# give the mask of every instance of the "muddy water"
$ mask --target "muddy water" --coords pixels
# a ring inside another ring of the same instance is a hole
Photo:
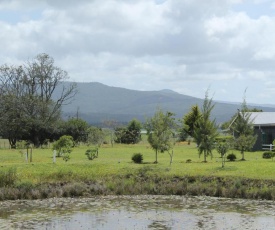
[[[68,230],[83,229],[189,229],[271,229],[275,229],[275,202],[271,201],[264,201],[233,199],[227,199],[204,197],[159,196],[107,196],[105,197],[98,196],[90,198],[64,198],[41,200],[27,201],[23,200],[19,201],[10,201],[0,202],[0,229],[64,229]]]

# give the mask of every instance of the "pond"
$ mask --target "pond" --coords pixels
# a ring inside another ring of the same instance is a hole
[[[230,199],[207,197],[167,196],[96,196],[89,198],[57,198],[42,200],[26,200],[8,201],[0,202],[0,229],[69,229],[73,230],[78,229],[185,229],[275,229],[275,202],[271,201],[246,200],[238,199]]]

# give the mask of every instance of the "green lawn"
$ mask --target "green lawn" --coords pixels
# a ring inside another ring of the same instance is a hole
[[[174,149],[174,159],[171,168],[169,164],[169,157],[168,153],[160,153],[158,156],[158,164],[153,164],[155,157],[155,153],[145,141],[136,145],[124,145],[116,144],[112,147],[108,145],[104,146],[99,149],[99,157],[91,161],[87,159],[85,152],[88,146],[81,146],[73,149],[70,160],[66,162],[61,158],[57,158],[56,163],[53,165],[52,153],[52,149],[33,149],[32,158],[32,162],[26,163],[25,156],[18,150],[4,149],[0,149],[0,170],[4,170],[11,167],[15,167],[21,181],[29,181],[37,183],[42,182],[54,182],[62,179],[65,174],[69,178],[76,180],[91,180],[113,175],[125,175],[149,166],[152,172],[164,176],[179,176],[192,175],[239,177],[258,179],[274,179],[275,175],[275,162],[270,159],[262,159],[262,152],[245,152],[246,161],[239,161],[241,155],[238,151],[233,151],[237,157],[237,161],[233,162],[226,162],[225,168],[221,168],[221,159],[216,151],[213,152],[213,160],[209,156],[206,163],[202,163],[203,157],[199,158],[195,144],[188,145],[184,143],[177,144]],[[135,164],[131,162],[131,156],[135,153],[143,153],[144,164]],[[191,159],[192,163],[186,163],[186,159]]]

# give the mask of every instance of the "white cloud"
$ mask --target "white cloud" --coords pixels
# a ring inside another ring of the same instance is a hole
[[[63,1],[43,0],[39,1],[31,0],[22,1],[16,0],[1,0],[0,5],[0,25],[1,29],[0,58],[0,63],[20,63],[42,52],[46,52],[55,58],[57,64],[69,72],[72,79],[78,81],[97,81],[110,85],[147,90],[167,88],[195,96],[204,97],[204,90],[196,89],[206,89],[211,86],[221,100],[236,100],[242,97],[242,92],[248,85],[256,95],[264,95],[265,82],[272,81],[275,74],[274,64],[275,58],[275,18],[267,14],[253,19],[248,12],[234,10],[233,6],[247,3],[241,0],[211,0],[207,1],[195,0],[107,0],[103,1],[97,0]],[[1,13],[11,12],[22,15],[11,23],[8,17],[1,17]],[[268,1],[249,2],[260,6]],[[255,96],[254,101],[261,100]]]

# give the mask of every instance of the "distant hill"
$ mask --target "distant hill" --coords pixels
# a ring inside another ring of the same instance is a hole
[[[191,106],[198,104],[201,108],[203,101],[203,99],[193,97],[177,93],[168,89],[157,91],[141,91],[109,86],[95,82],[89,83],[77,83],[78,93],[72,103],[63,107],[63,113],[64,117],[74,117],[77,115],[92,124],[96,124],[101,123],[106,120],[115,120],[121,123],[125,123],[135,118],[141,121],[145,121],[145,119],[152,116],[155,112],[157,108],[175,113],[177,118],[181,118],[190,110]],[[240,105],[232,103],[219,102],[215,102],[215,107],[212,114],[218,123],[226,121],[230,119],[232,115],[236,112]],[[267,107],[252,106],[263,110],[264,111],[275,111],[275,108]]]

